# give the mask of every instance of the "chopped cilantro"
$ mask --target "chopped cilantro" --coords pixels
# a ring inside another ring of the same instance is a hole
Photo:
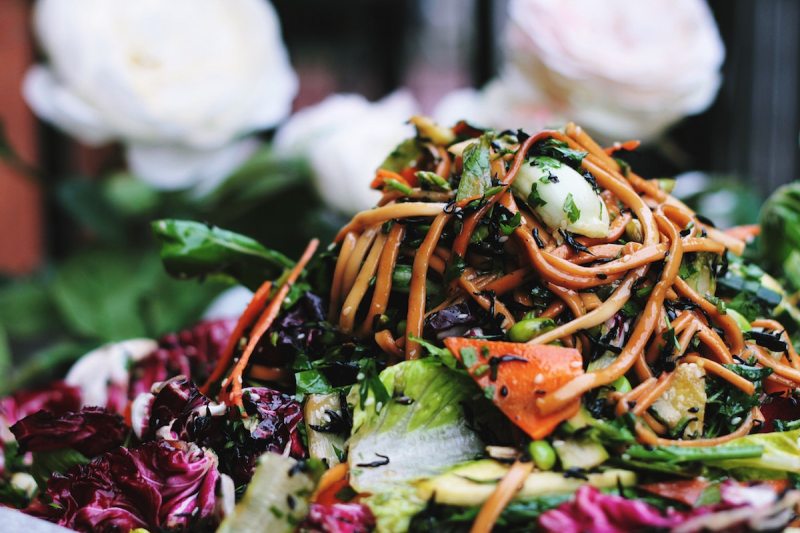
[[[488,372],[490,368],[488,364],[481,364],[472,372],[475,377],[479,377],[483,376],[486,372]]]
[[[493,385],[488,385],[488,386],[484,388],[484,394],[487,399],[492,400],[494,399],[495,393],[495,386]]]
[[[536,182],[534,183],[529,194],[527,198],[527,202],[530,206],[534,208],[546,205],[546,201],[541,198],[538,191]]]
[[[572,149],[564,142],[551,138],[536,143],[533,152],[554,158],[574,168],[580,167],[582,161],[587,154],[587,152]]]
[[[570,223],[574,223],[580,218],[581,214],[579,209],[576,205],[572,193],[568,193],[563,206],[563,210],[567,217]]]
[[[561,166],[561,162],[558,160],[548,156],[534,156],[531,161],[531,166],[535,166],[547,171],[551,170],[555,170]]]
[[[478,363],[477,351],[473,348],[469,347],[465,347],[460,350],[461,357],[465,367],[470,368]]]
[[[505,235],[510,235],[520,225],[521,221],[521,213],[517,211],[514,216],[509,219],[501,215],[499,225],[501,232]]]

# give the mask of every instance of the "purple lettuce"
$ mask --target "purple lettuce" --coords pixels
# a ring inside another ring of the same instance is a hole
[[[299,529],[304,533],[366,533],[373,530],[375,526],[375,518],[369,508],[365,505],[357,503],[337,503],[326,505],[315,503],[310,506],[308,516]]]
[[[167,334],[159,340],[159,348],[151,354],[134,364],[130,373],[128,397],[134,400],[139,394],[149,392],[154,384],[178,375],[190,376],[196,383],[203,383],[210,374],[222,353],[237,321],[226,319],[202,322],[189,329],[176,333]]]
[[[49,411],[41,410],[20,420],[10,428],[23,451],[41,452],[69,448],[75,449],[86,457],[96,456],[119,446],[124,442],[128,429],[120,416],[98,407],[88,407],[76,412],[69,412],[57,415]]]
[[[167,529],[201,530],[215,527],[221,517],[224,498],[220,496],[222,485],[215,455],[194,445],[177,442],[157,441],[133,449],[119,448],[87,464],[75,466],[64,475],[56,474],[48,481],[45,498],[34,503],[26,510],[31,514],[79,531],[108,532],[126,531],[140,527],[153,531]]]

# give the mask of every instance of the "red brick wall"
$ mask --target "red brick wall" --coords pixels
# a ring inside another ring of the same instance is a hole
[[[0,0],[0,116],[12,145],[20,156],[27,161],[36,161],[36,121],[22,99],[20,86],[23,76],[32,61],[33,47],[31,39],[29,15],[30,5],[26,0]],[[0,162],[0,272],[17,274],[31,271],[40,263],[42,255],[42,210],[37,186],[18,172]]]

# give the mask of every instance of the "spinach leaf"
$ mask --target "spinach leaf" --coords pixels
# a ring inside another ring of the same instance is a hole
[[[211,275],[220,275],[226,278],[231,278],[255,291],[265,280],[278,278],[284,270],[291,268],[294,263],[281,253],[266,248],[256,241],[244,235],[196,222],[184,220],[165,219],[152,222],[152,230],[161,245],[161,258],[167,271],[174,276],[182,278],[201,278]]]
[[[463,173],[457,191],[456,200],[460,201],[471,198],[482,197],[492,185],[492,180],[490,164],[490,158],[491,134],[488,133],[481,136],[479,142],[471,144],[464,149],[463,158]]]

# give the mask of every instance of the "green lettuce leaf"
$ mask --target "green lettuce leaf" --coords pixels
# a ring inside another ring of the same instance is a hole
[[[758,457],[715,461],[711,461],[707,464],[728,470],[740,470],[748,477],[786,477],[788,473],[800,473],[800,429],[791,431],[754,434],[735,439],[719,448],[736,448],[758,446],[763,447],[763,453]]]
[[[354,406],[353,426],[348,459],[351,475],[351,484],[356,491],[373,494],[367,501],[378,521],[378,531],[406,530],[412,516],[424,508],[425,502],[416,497],[410,486],[413,482],[436,475],[457,464],[472,459],[481,453],[483,444],[478,436],[468,427],[462,405],[470,401],[477,391],[471,379],[433,360],[406,361],[383,370],[379,376],[388,394],[388,400],[379,401],[370,388],[364,402],[360,401],[360,393],[354,388],[349,399]]]

